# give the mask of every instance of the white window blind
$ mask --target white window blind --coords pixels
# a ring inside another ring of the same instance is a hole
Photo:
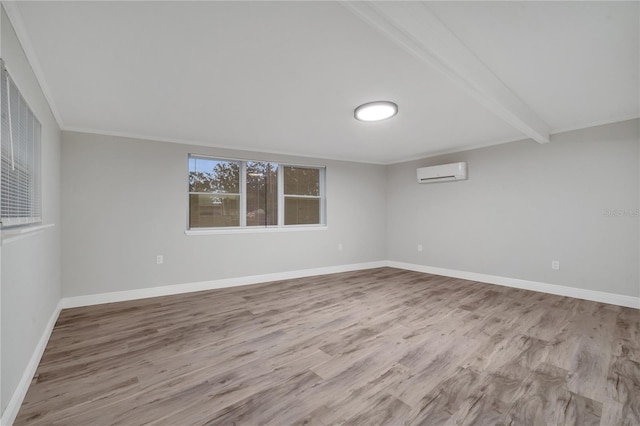
[[[18,90],[15,84],[4,67],[4,62],[0,62],[2,66],[1,87],[1,133],[0,190],[1,194],[0,203],[0,210],[2,227],[13,226],[41,222],[41,188],[40,173],[41,125]]]

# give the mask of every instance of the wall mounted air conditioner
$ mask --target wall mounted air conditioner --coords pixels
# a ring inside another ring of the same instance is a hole
[[[455,163],[419,168],[417,170],[417,179],[418,183],[425,183],[440,182],[456,180],[462,180],[467,179],[467,162],[458,162],[460,163]]]

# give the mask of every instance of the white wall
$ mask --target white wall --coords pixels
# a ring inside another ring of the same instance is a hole
[[[1,288],[1,407],[3,412],[16,389],[26,367],[61,297],[60,244],[60,131],[3,8],[1,20],[1,55],[6,62],[6,66],[23,96],[42,124],[42,173],[43,223],[56,226],[26,236],[21,239],[3,243],[1,250]],[[8,235],[3,231],[3,240]]]
[[[528,140],[388,166],[388,258],[395,261],[573,287],[639,297],[639,219],[636,213],[639,207],[639,120],[632,120],[555,135],[549,144],[540,145]],[[459,161],[468,162],[469,180],[463,181],[418,185],[415,174],[418,167]],[[622,216],[606,217],[607,210],[622,210]],[[560,271],[551,270],[551,260],[560,260]],[[416,250],[419,243],[425,248],[421,253]]]
[[[228,150],[72,132],[63,132],[62,194],[63,206],[63,268],[64,296],[74,296],[128,290],[305,269],[385,260],[385,167],[381,166]],[[290,232],[185,236],[188,182],[187,153],[193,153],[235,158],[261,159],[302,164],[327,165],[327,230]],[[156,265],[156,257],[161,253],[164,257],[164,265]],[[338,242],[343,244],[344,250],[337,251]]]

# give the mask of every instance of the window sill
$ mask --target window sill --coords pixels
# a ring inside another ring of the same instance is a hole
[[[23,226],[25,227],[3,229],[1,232],[2,241],[2,245],[22,239],[44,230],[56,226],[53,224],[39,224],[41,225]]]
[[[260,227],[254,228],[229,228],[217,229],[185,230],[185,235],[189,236],[206,235],[242,234],[265,233],[291,232],[308,231],[323,231],[328,229],[328,226],[324,225],[318,226],[302,226],[280,227],[274,227],[264,228]]]

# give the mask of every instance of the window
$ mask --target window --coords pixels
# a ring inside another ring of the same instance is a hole
[[[315,166],[286,165],[270,162],[220,159],[201,156],[189,155],[189,229],[208,228],[226,228],[303,226],[324,225],[324,168]]]
[[[246,226],[278,226],[278,193],[277,188],[278,178],[278,164],[273,163],[248,161],[246,165]]]
[[[41,125],[29,107],[6,70],[2,61],[2,69],[0,81],[1,91],[1,135],[0,170],[0,214],[3,227],[36,223],[41,221],[40,164]]]
[[[284,166],[284,204],[285,214],[284,221],[285,225],[298,224],[316,224],[320,223],[320,210],[321,205],[320,188],[320,170],[316,168],[289,166]]]
[[[240,226],[240,176],[241,162],[227,161],[204,158],[190,158],[189,188],[190,206],[190,228]]]

